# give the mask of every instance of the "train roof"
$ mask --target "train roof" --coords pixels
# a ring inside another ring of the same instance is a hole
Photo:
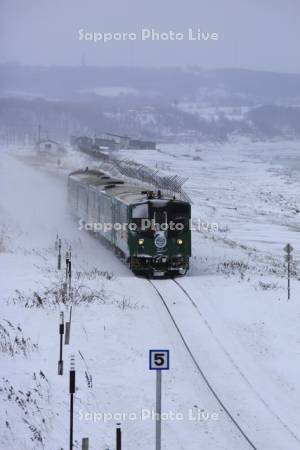
[[[111,177],[101,171],[88,168],[84,170],[80,170],[70,173],[69,178],[73,179],[82,184],[92,187],[96,190],[104,191],[109,196],[114,197],[127,204],[141,203],[150,200],[142,186],[132,185],[119,179]],[[159,200],[164,201],[175,200],[172,196],[164,196]],[[176,199],[175,202],[187,203],[184,201]],[[157,200],[156,198],[152,200]]]

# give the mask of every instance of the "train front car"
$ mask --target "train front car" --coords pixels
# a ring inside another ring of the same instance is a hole
[[[136,273],[158,276],[175,275],[177,274],[184,275],[187,271],[189,267],[189,259],[191,255],[191,232],[190,228],[191,208],[190,203],[175,199],[164,199],[159,196],[156,198],[151,198],[151,193],[149,197],[145,202],[130,205],[129,214],[132,225],[128,231],[128,241],[130,252],[130,265],[132,270]]]
[[[134,273],[158,276],[185,274],[189,267],[189,259],[191,255],[191,232],[190,227],[191,207],[189,203],[172,197],[163,197],[160,192],[142,191],[140,187],[111,177],[97,170],[87,168],[70,173],[68,183],[68,196],[71,213],[80,221],[80,226],[93,231],[98,239],[107,243],[129,264]]]

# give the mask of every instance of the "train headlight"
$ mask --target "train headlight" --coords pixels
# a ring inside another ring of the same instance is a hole
[[[183,240],[181,239],[177,239],[177,243],[178,245],[182,245],[183,244]]]
[[[139,239],[138,242],[138,243],[141,247],[144,243],[144,239]]]

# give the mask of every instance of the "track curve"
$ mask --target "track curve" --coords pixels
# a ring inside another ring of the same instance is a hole
[[[190,348],[172,313],[165,300],[163,296],[157,287],[152,280],[148,280],[154,289],[161,300],[179,335],[196,368],[202,378],[213,396],[219,404],[241,435],[245,440],[248,444],[251,449],[257,450],[256,446],[248,436],[231,413],[213,387],[197,361]],[[181,285],[174,280],[173,280],[177,285],[181,287]]]

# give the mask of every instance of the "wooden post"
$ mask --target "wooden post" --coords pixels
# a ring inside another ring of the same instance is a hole
[[[71,255],[71,251],[69,252],[68,269],[68,276],[69,292],[69,296],[71,297],[72,280],[72,268]]]
[[[83,438],[82,441],[82,450],[89,450],[89,438]]]
[[[121,429],[120,424],[117,424],[116,435],[116,450],[121,450],[122,446]]]
[[[70,437],[69,435],[70,443],[69,450],[73,450],[73,433],[74,407],[74,394],[76,390],[75,371],[75,357],[71,355],[71,365],[69,375],[69,383],[70,403]]]
[[[65,345],[68,345],[70,342],[70,332],[72,316],[72,305],[70,308],[69,322],[66,322],[65,340]]]
[[[60,338],[60,349],[59,353],[58,370],[58,375],[63,375],[63,343],[64,325],[64,313],[62,312],[61,311],[60,316],[59,332]]]
[[[287,269],[288,287],[287,285],[288,291],[288,300],[290,300],[291,295],[290,282],[291,270],[292,254],[293,248],[289,243],[284,247],[284,251],[286,252],[285,258],[287,263]]]

